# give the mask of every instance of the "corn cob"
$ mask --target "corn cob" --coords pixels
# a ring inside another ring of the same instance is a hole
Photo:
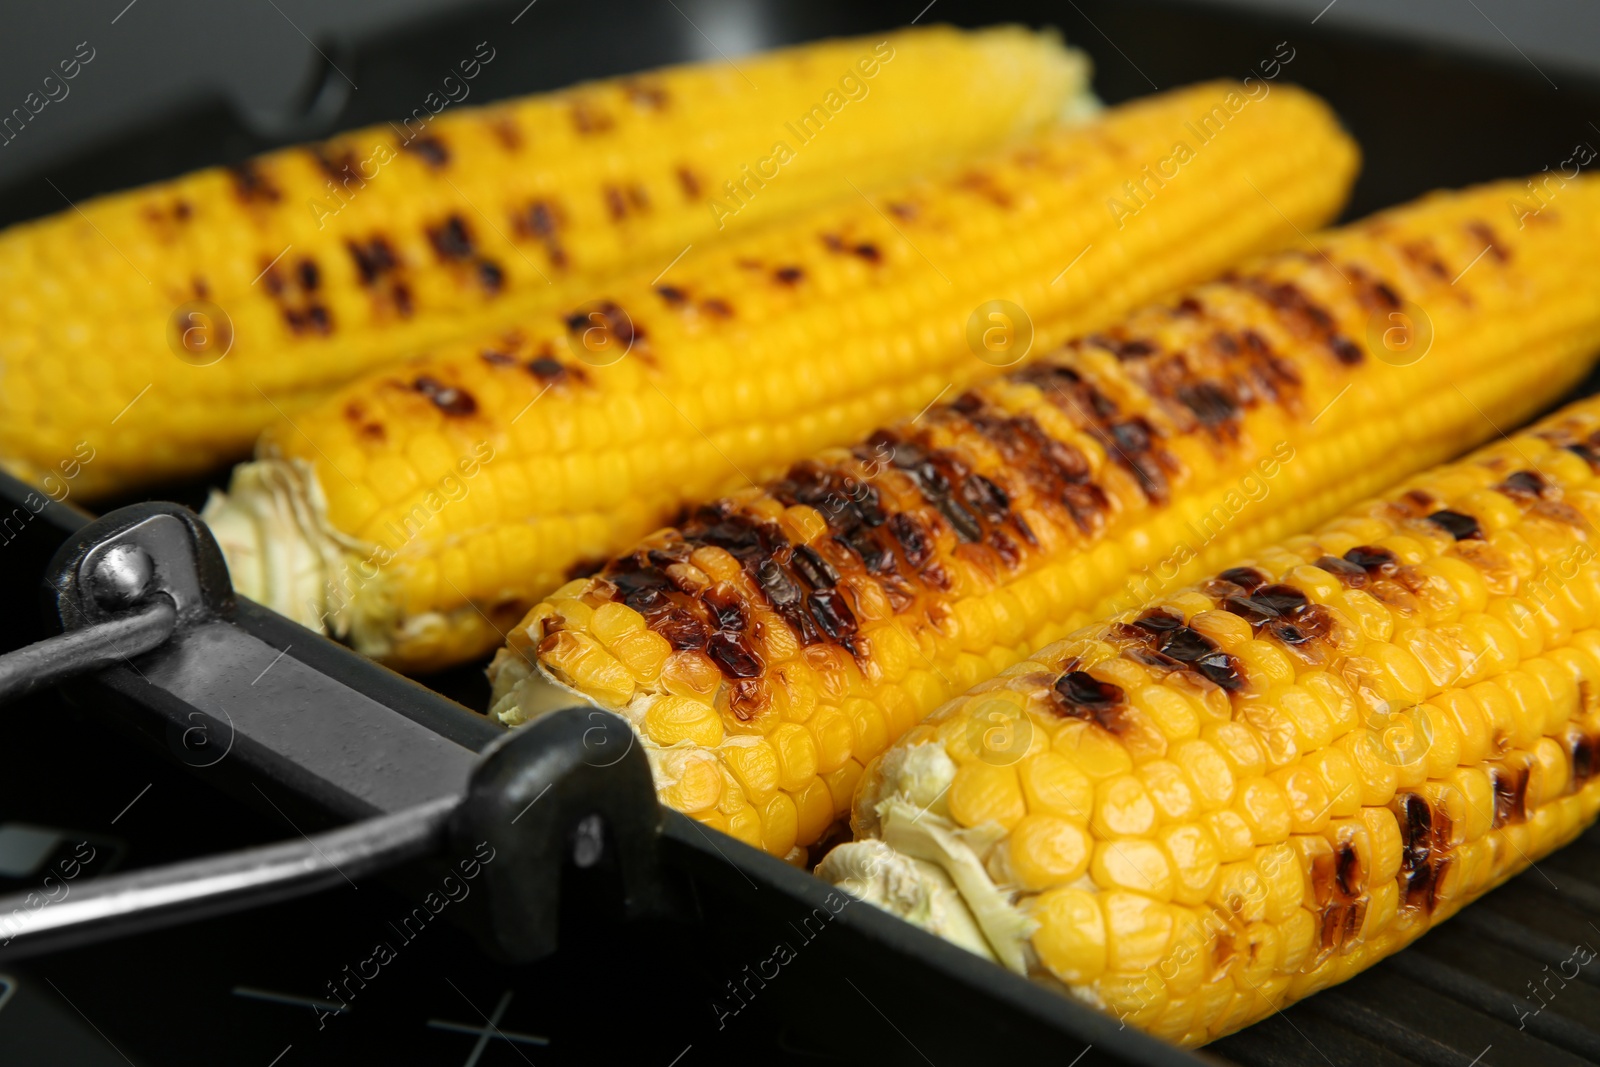
[[[864,764],[940,704],[1089,621],[1205,575],[1247,549],[1272,542],[1532,414],[1583,375],[1600,340],[1600,304],[1571,280],[1600,265],[1600,183],[1569,186],[1560,212],[1518,230],[1503,214],[1515,184],[1430,197],[1239,270],[885,431],[795,466],[781,481],[696,510],[680,528],[660,532],[592,578],[571,583],[532,611],[492,666],[498,717],[513,724],[540,710],[546,677],[630,718],[652,757],[663,802],[780,856],[817,841],[848,803]],[[1416,344],[1431,316],[1433,350],[1417,360],[1393,324],[1410,314]]]
[[[659,280],[614,287],[599,302],[533,322],[489,346],[469,345],[346,388],[314,412],[265,435],[260,462],[239,470],[227,499],[207,507],[240,591],[314,625],[325,619],[360,650],[408,670],[426,669],[491,651],[540,597],[627,547],[690,502],[779,472],[793,459],[845,441],[994,369],[968,348],[969,321],[982,303],[1003,296],[1026,308],[1039,351],[1163,292],[1209,275],[1244,252],[1293,239],[1293,228],[1336,211],[1354,169],[1355,150],[1321,102],[1287,86],[1251,103],[1131,220],[1110,206],[1144,160],[1163,158],[1188,124],[1225,100],[1244,101],[1242,89],[1220,82],[1116,109],[1088,128],[1050,131],[985,161],[869,199],[863,197],[687,258]],[[475,471],[463,484],[457,462]],[[448,504],[443,488],[466,498]]]
[[[444,341],[516,321],[532,309],[586,297],[600,281],[628,268],[659,270],[685,247],[851,193],[844,177],[868,188],[986,148],[1089,106],[1086,60],[1050,35],[1007,27],[973,33],[934,28],[798,47],[748,59],[669,69],[489,106],[448,110],[437,92],[408,119],[92,201],[0,236],[0,284],[8,326],[0,336],[0,465],[27,478],[41,477],[86,437],[98,453],[73,484],[90,495],[208,469],[245,453],[262,428],[358,375]],[[470,78],[450,77],[444,87],[456,101],[470,94]],[[494,55],[486,45],[461,66],[475,75]]]
[[[1217,1038],[1347,977],[1400,948],[1579,833],[1600,807],[1600,530],[1600,400],[1588,399],[1463,461],[1438,468],[1201,584],[1071,635],[938,710],[867,770],[855,802],[854,826],[873,839],[843,846],[819,870],[904,912],[935,891],[971,904],[972,925],[950,924],[964,943],[1163,1037],[1191,1045]],[[883,896],[883,875],[909,874],[891,899]]]

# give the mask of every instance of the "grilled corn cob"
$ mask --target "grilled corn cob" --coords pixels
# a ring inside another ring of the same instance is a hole
[[[540,710],[546,677],[628,717],[646,743],[664,802],[781,856],[816,841],[847,806],[863,765],[937,706],[1089,621],[1205,575],[1244,551],[1282,537],[1532,414],[1584,374],[1600,341],[1600,303],[1572,280],[1600,267],[1600,183],[1569,186],[1560,213],[1518,230],[1504,214],[1511,183],[1427,198],[1248,266],[880,433],[794,466],[782,480],[708,506],[535,608],[495,660],[495,715],[513,724]],[[1433,350],[1417,358],[1430,319]]]
[[[969,349],[969,323],[983,303],[1004,296],[1026,308],[1039,351],[1158,294],[1209,275],[1247,251],[1293,239],[1293,226],[1330,216],[1344,195],[1355,164],[1354,149],[1320,101],[1285,86],[1252,103],[1236,85],[1198,86],[1118,109],[1082,130],[1052,130],[985,161],[869,199],[865,196],[687,258],[660,279],[615,287],[598,301],[527,322],[524,329],[351,385],[318,409],[265,435],[259,462],[239,470],[228,495],[207,509],[240,591],[311,624],[327,623],[361,650],[413,671],[485,654],[547,593],[633,543],[689,502],[781,472],[787,462],[854,437],[994,368]],[[1242,106],[1223,132],[1130,219],[1117,210],[1142,162],[1169,155],[1189,124],[1225,101]]]
[[[934,893],[958,916],[952,889],[974,922],[949,924],[963,943],[1172,1041],[1203,1044],[1343,979],[1396,950],[1579,833],[1600,811],[1600,510],[1600,400],[1590,399],[1456,464],[1445,465],[1189,589],[1071,635],[936,711],[868,769],[855,802],[854,826],[873,839],[843,846],[819,870],[905,913]],[[903,876],[892,898],[883,893],[890,872]]]
[[[456,109],[437,91],[405,120],[89,202],[0,236],[0,282],[6,326],[0,337],[0,465],[27,478],[42,477],[86,438],[97,453],[73,484],[90,495],[204,470],[245,453],[262,428],[366,370],[544,307],[588,296],[600,281],[627,267],[658,271],[685,246],[851,193],[846,178],[868,188],[995,145],[1090,105],[1086,60],[1052,36],[1009,27],[972,33],[932,28],[808,45],[729,63],[680,67],[485,107]],[[493,50],[485,45],[442,85],[452,101],[464,100]]]

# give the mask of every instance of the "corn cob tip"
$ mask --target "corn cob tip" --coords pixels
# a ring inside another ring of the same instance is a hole
[[[212,491],[201,514],[222,550],[235,591],[311,629],[341,637],[350,634],[352,621],[348,604],[337,597],[333,578],[348,569],[350,560],[363,558],[363,544],[340,530],[328,520],[327,503],[313,467],[303,460],[270,458],[240,464],[234,470],[227,492]]]
[[[992,961],[997,961],[982,931],[954,882],[939,864],[907,856],[880,840],[869,839],[842,844],[829,852],[817,868],[816,874],[858,899],[864,900]]]

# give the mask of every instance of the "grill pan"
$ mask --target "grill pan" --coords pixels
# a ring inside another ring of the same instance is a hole
[[[807,874],[655,804],[642,759],[620,721],[592,709],[570,708],[512,736],[439,691],[482,705],[474,669],[414,684],[245,600],[232,597],[203,532],[180,509],[131,501],[97,522],[0,475],[0,591],[14,608],[0,619],[0,649],[93,621],[92,591],[79,583],[86,551],[112,537],[155,538],[194,606],[162,645],[66,683],[91,722],[134,739],[249,807],[281,815],[315,843],[289,838],[277,868],[248,867],[256,880],[208,909],[261,905],[371,870],[413,902],[489,847],[476,894],[448,914],[484,957],[552,986],[571,976],[606,977],[588,996],[589,1041],[577,1062],[623,1053],[666,1064],[677,1049],[730,1049],[729,1028],[798,1034],[803,1062],[969,1063],[1038,1053],[1067,1064],[1559,1064],[1600,1062],[1600,963],[1584,965],[1573,979],[1549,979],[1577,948],[1600,946],[1600,836],[1594,830],[1387,962],[1196,1054],[1169,1047],[839,894]],[[1348,214],[1359,215],[1430,189],[1554,166],[1594,132],[1587,118],[1600,112],[1600,85],[1556,71],[1558,93],[1535,71],[1293,21],[1228,15],[1190,5],[1084,3],[1067,11],[1022,2],[997,10],[952,4],[937,16],[965,25],[1007,19],[1054,23],[1097,60],[1097,89],[1110,102],[1203,77],[1244,73],[1285,40],[1297,51],[1286,75],[1329,98],[1364,146],[1367,164]],[[549,34],[507,43],[529,75],[508,94],[681,58],[667,43],[682,38],[671,8],[644,16],[604,2],[552,13]],[[219,112],[202,112],[83,158],[53,176],[72,199],[260,151]],[[497,9],[366,45],[378,90],[339,119],[342,126],[382,117],[384,81],[397,110],[406,68],[506,20]],[[767,10],[769,43],[888,28],[910,15],[881,5],[780,5]],[[17,939],[0,951],[0,963],[116,933],[148,945],[162,923],[196,917],[192,907]],[[578,70],[564,40],[599,40],[606,25],[625,16],[663,51],[609,56]],[[36,182],[3,198],[6,221],[55,209]],[[777,942],[799,948],[777,978],[760,978]],[[185,484],[158,495],[196,505],[206,487]]]

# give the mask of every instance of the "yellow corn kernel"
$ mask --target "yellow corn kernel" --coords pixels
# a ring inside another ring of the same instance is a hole
[[[794,847],[798,828],[798,814],[794,800],[786,793],[779,791],[758,808],[761,827],[761,848],[774,855],[784,856]]]
[[[1232,800],[1235,784],[1234,774],[1227,761],[1215,745],[1208,741],[1196,738],[1174,746],[1170,754],[1171,760],[1181,771],[1201,808],[1209,811],[1224,807]]]
[[[686,740],[700,747],[714,747],[723,740],[722,720],[710,706],[686,697],[669,697],[653,703],[645,719],[645,733],[657,744],[669,746]]]
[[[1115,890],[1100,894],[1107,934],[1107,964],[1109,969],[1121,972],[1135,972],[1154,966],[1164,957],[1174,932],[1173,913],[1169,907],[1140,893]]]
[[[1053,815],[1068,819],[1081,825],[1087,823],[1094,803],[1095,787],[1088,777],[1065,757],[1053,750],[1028,756],[1018,764],[1019,777],[1028,810],[1034,813]]]
[[[830,705],[819,706],[805,725],[816,741],[817,772],[825,774],[836,770],[852,757],[854,736],[851,724],[840,710]]]
[[[1166,854],[1153,841],[1138,839],[1100,841],[1095,847],[1090,869],[1091,877],[1102,890],[1125,889],[1161,900],[1172,900],[1174,885],[1172,868]]]
[[[817,746],[813,736],[804,726],[792,723],[784,723],[775,728],[766,739],[777,759],[777,787],[790,792],[800,792],[818,772]]]
[[[1238,812],[1232,809],[1223,809],[1204,815],[1204,823],[1211,831],[1218,841],[1220,860],[1225,863],[1236,862],[1251,854],[1253,846],[1253,833],[1250,826]]]
[[[1105,919],[1098,894],[1074,888],[1062,887],[1044,891],[1031,901],[1030,914],[1039,925],[1031,942],[1045,967],[1062,982],[1074,983],[1091,982],[1105,972],[1107,964],[1107,943]]]
[[[1155,804],[1142,780],[1133,774],[1124,774],[1104,781],[1097,785],[1091,824],[1097,837],[1110,838],[1145,836],[1153,832],[1157,826],[1158,815]]]
[[[711,759],[686,759],[679,765],[677,781],[665,787],[670,796],[669,803],[677,809],[691,814],[710,809],[717,803],[723,788],[720,767]]]
[[[1170,760],[1153,760],[1138,767],[1136,773],[1156,807],[1159,817],[1165,822],[1178,822],[1189,818],[1198,809],[1193,792],[1178,764]]]
[[[951,817],[963,826],[975,826],[992,821],[1009,828],[1019,821],[1027,812],[1026,806],[1016,772],[1013,767],[974,762],[960,765],[948,792],[947,801]]]
[[[735,737],[727,740],[719,750],[722,760],[739,784],[744,794],[752,803],[765,798],[780,787],[781,771],[777,753],[767,739],[748,737]]]
[[[1085,873],[1090,862],[1090,839],[1080,826],[1056,816],[1044,814],[1029,814],[1016,823],[1007,845],[1010,869],[1020,886],[1033,891],[1041,891],[1073,881]]]
[[[803,790],[791,796],[796,808],[796,839],[818,840],[835,820],[835,806],[829,785],[822,777],[812,777]]]
[[[1222,854],[1215,835],[1205,824],[1190,822],[1166,828],[1158,832],[1156,840],[1167,856],[1174,875],[1173,898],[1178,904],[1197,905],[1208,899],[1214,887]]]
[[[1241,781],[1233,807],[1250,829],[1253,842],[1259,846],[1283,842],[1289,835],[1293,817],[1293,812],[1282,788],[1270,778],[1258,777]]]

